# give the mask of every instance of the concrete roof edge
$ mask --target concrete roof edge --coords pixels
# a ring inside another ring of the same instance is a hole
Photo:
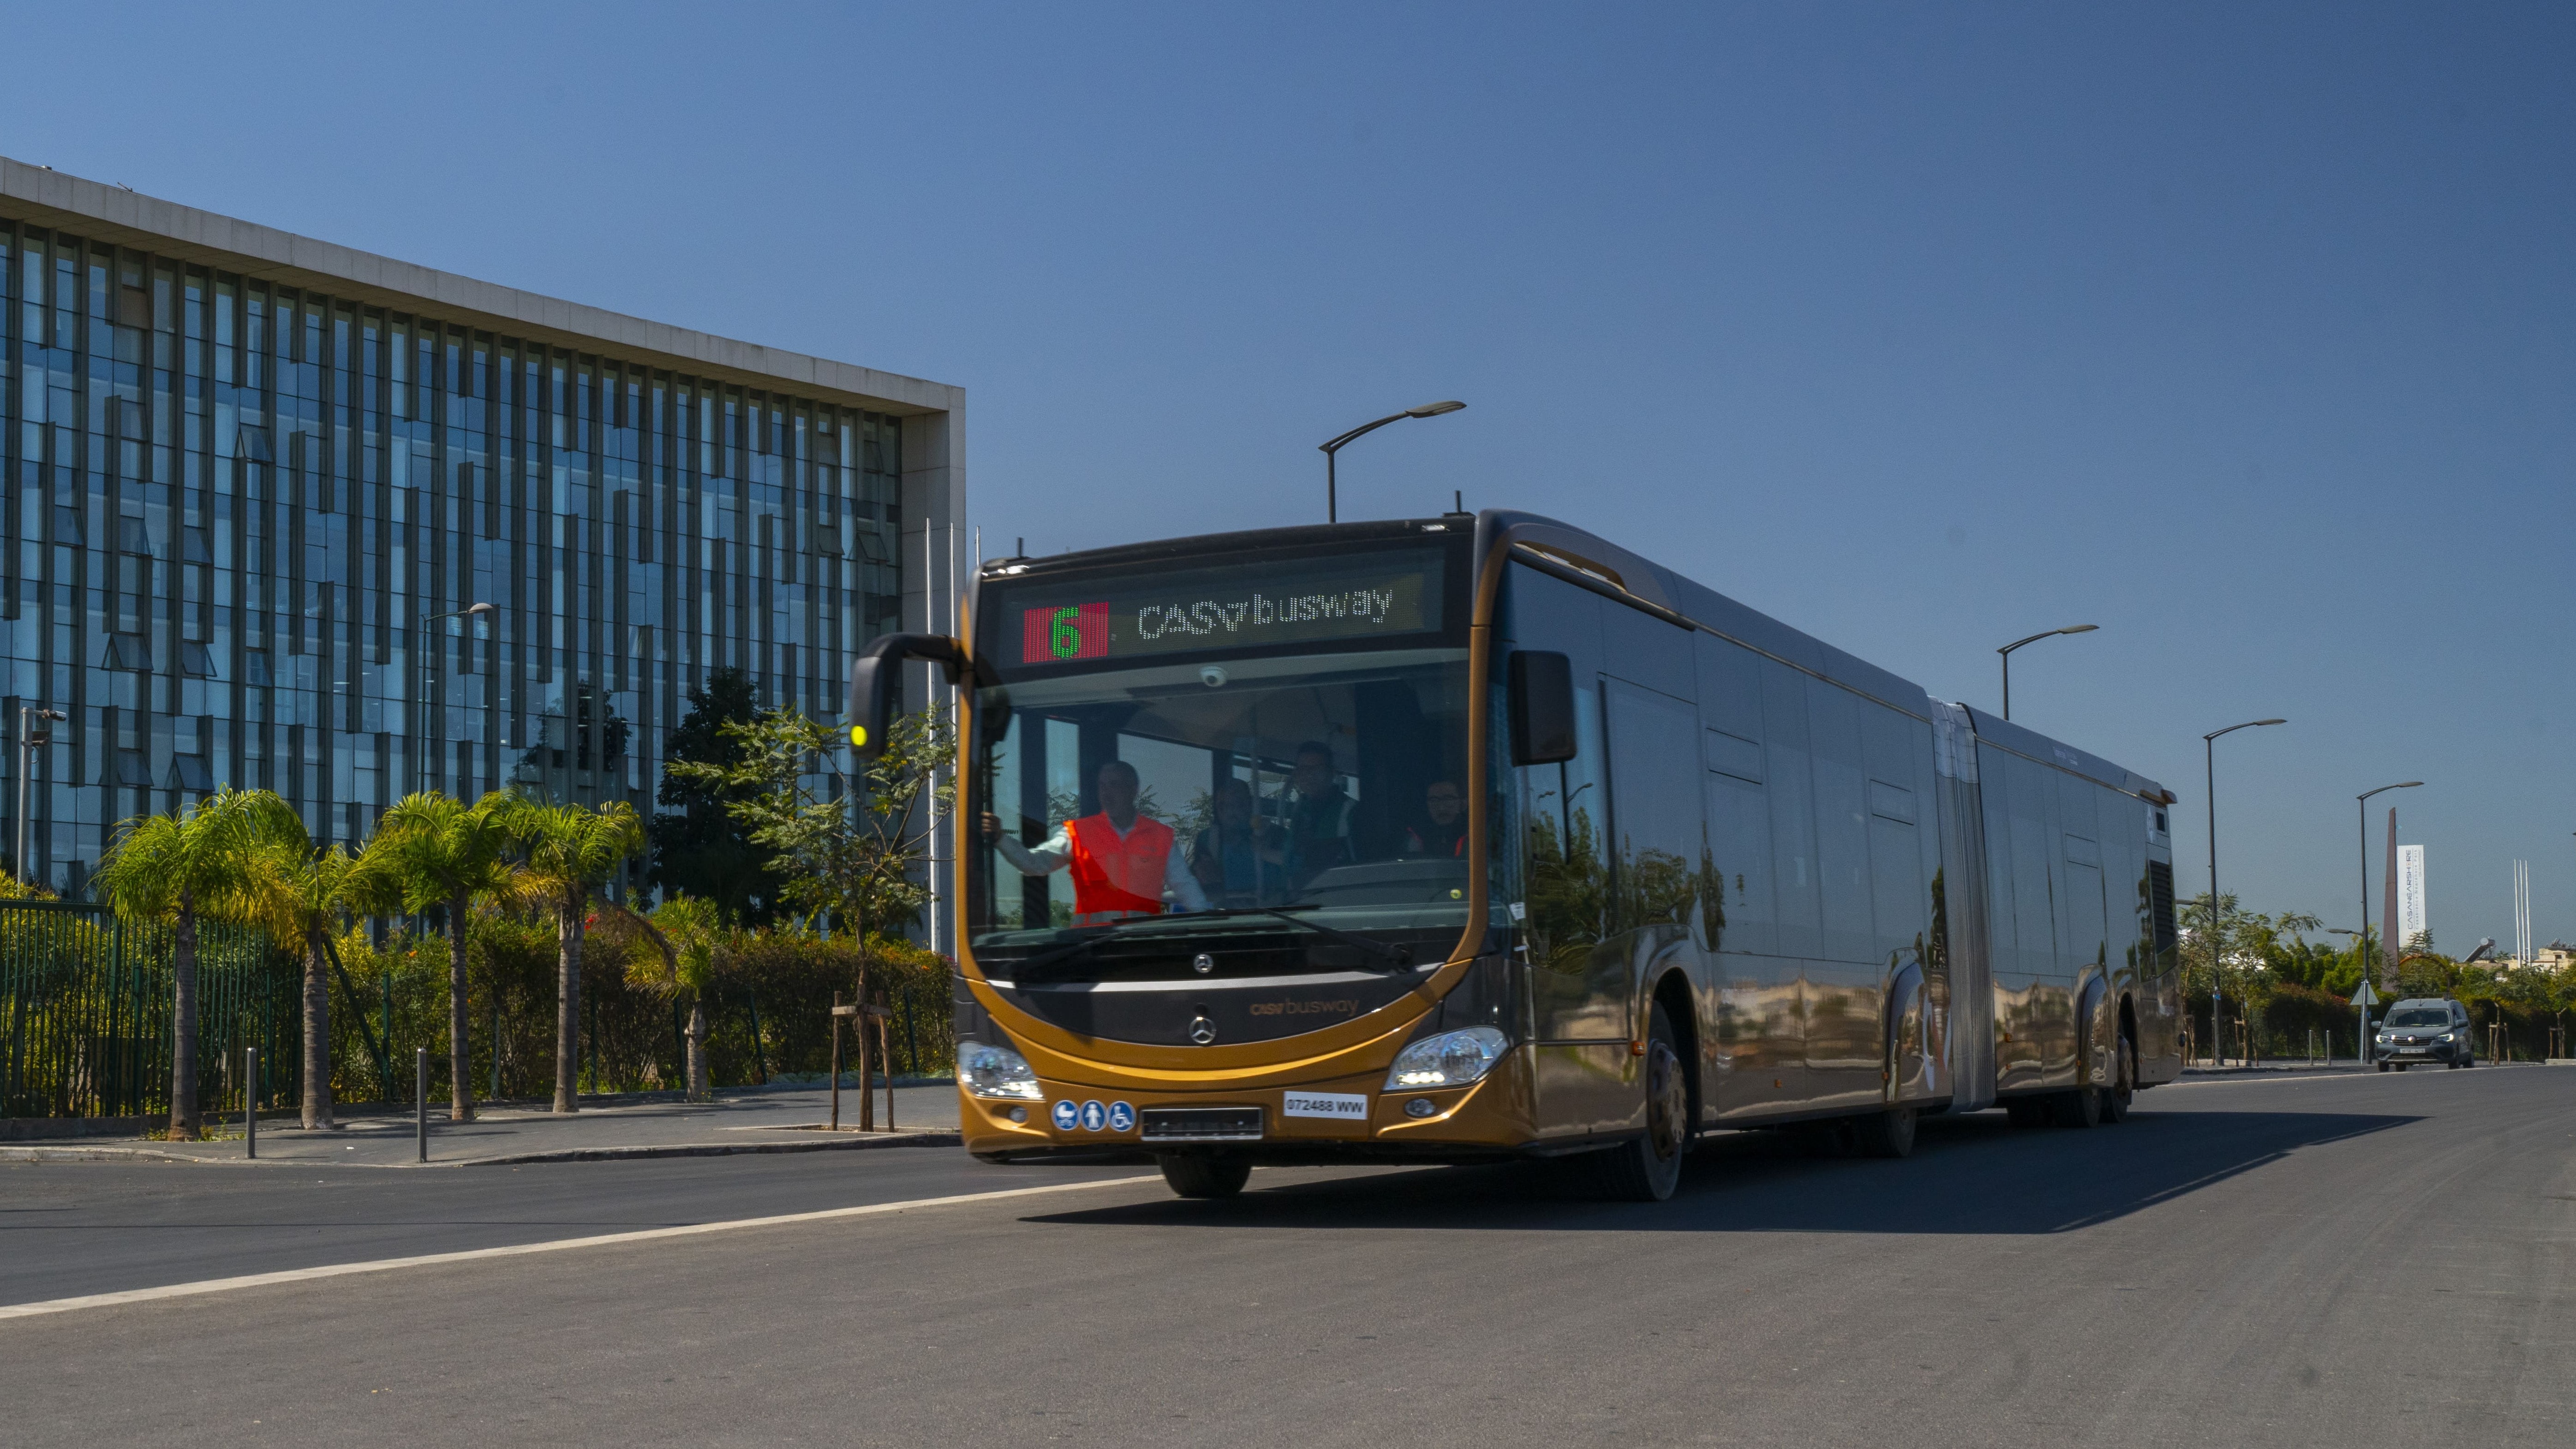
[[[37,225],[66,226],[112,241],[332,293],[372,305],[414,305],[476,328],[631,356],[634,361],[757,384],[781,384],[913,412],[954,411],[963,405],[961,387],[711,334],[471,278],[203,210],[0,156],[0,199],[34,211]]]

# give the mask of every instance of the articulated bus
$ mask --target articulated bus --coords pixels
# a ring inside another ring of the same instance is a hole
[[[888,637],[852,669],[854,739],[883,734],[895,663],[932,657],[961,681],[956,1025],[964,1144],[988,1162],[1150,1152],[1181,1196],[1230,1197],[1258,1164],[1453,1163],[1580,1155],[1584,1177],[1613,1198],[1666,1199],[1701,1133],[1831,1121],[1866,1153],[1905,1156],[1919,1115],[2005,1107],[2017,1125],[2117,1123],[2138,1089],[2177,1077],[2179,996],[2166,791],[2150,779],[1904,681],[1586,532],[1524,512],[1476,515],[1256,531],[983,564],[967,601],[972,638]]]

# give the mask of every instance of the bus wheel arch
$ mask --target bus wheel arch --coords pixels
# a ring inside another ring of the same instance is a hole
[[[2115,1124],[2124,1120],[2130,1115],[2139,1085],[2139,1055],[2137,1041],[2137,1023],[2132,996],[2124,992],[2120,998],[2113,1046],[2114,1058],[2110,1081],[2104,1090],[2101,1115],[2104,1122]]]
[[[1617,1144],[1582,1155],[1594,1193],[1612,1201],[1661,1202],[1674,1194],[1695,1133],[1688,1116],[1691,1063],[1682,1050],[1684,1023],[1666,1006],[1665,983],[1659,979],[1655,992],[1646,998],[1647,1023],[1639,1041],[1644,1120],[1641,1129]]]
[[[2053,1094],[2050,1111],[2056,1126],[2086,1130],[2116,1119],[2104,1107],[2114,1088],[2110,1081],[2123,1054],[2119,1042],[2104,1043],[2106,984],[2098,973],[2089,978],[2079,992],[2075,1021],[2078,1052],[2075,1084],[2069,1089]],[[2105,1085],[2096,1085],[2097,1072],[2104,1078]]]
[[[1674,1036],[1674,1049],[1679,1057],[1688,1104],[1684,1139],[1696,1136],[1704,1119],[1705,1103],[1702,1087],[1702,1043],[1696,1012],[1696,996],[1685,973],[1678,967],[1663,972],[1647,997],[1649,1009],[1659,1007]]]

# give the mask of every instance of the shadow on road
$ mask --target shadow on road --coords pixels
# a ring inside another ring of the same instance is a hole
[[[1265,1187],[1260,1173],[1244,1197],[1226,1202],[1169,1201],[1031,1216],[1025,1221],[1076,1226],[1183,1226],[1311,1228],[1642,1229],[1659,1231],[2033,1234],[2069,1231],[2105,1222],[2277,1161],[2294,1151],[2372,1134],[2423,1119],[2391,1114],[2195,1111],[2139,1114],[2121,1125],[2089,1132],[2011,1128],[2000,1112],[1923,1122],[1911,1160],[1887,1161],[1848,1158],[1823,1131],[1731,1134],[1711,1140],[1694,1155],[1681,1190],[1668,1205],[1591,1203],[1563,1163],[1407,1170]]]

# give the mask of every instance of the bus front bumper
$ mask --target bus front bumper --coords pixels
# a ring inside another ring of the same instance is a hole
[[[1136,1156],[1177,1152],[1217,1154],[1275,1165],[1361,1161],[1469,1162],[1523,1155],[1537,1137],[1523,1052],[1511,1052],[1483,1079],[1468,1086],[1432,1090],[1386,1089],[1384,1074],[1247,1090],[1147,1091],[1041,1079],[1042,1100],[985,1098],[960,1090],[961,1135],[968,1150],[986,1161],[1011,1162],[1066,1157]]]

